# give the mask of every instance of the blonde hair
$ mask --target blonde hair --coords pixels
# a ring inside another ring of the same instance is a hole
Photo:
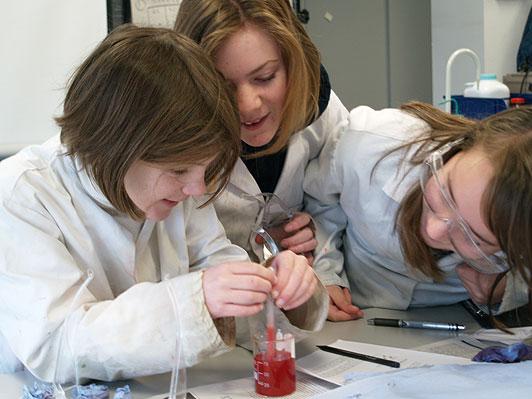
[[[295,15],[287,0],[182,0],[175,24],[175,30],[192,38],[214,58],[219,48],[229,37],[237,32],[245,25],[252,25],[263,30],[272,37],[279,47],[283,61],[287,69],[288,85],[281,124],[273,142],[266,150],[257,153],[253,156],[261,156],[278,152],[286,146],[292,134],[302,129],[314,120],[317,114],[320,80],[320,57],[319,53]]]
[[[78,158],[113,206],[137,219],[144,218],[142,211],[135,206],[127,194],[124,185],[125,174],[134,162],[139,160],[162,165],[195,164],[213,158],[205,177],[207,184],[218,186],[208,202],[212,201],[228,182],[231,171],[240,153],[239,122],[235,101],[226,83],[217,72],[209,57],[191,40],[168,29],[142,28],[131,25],[124,25],[111,32],[77,70],[71,80],[64,103],[64,114],[56,120],[61,129],[61,139],[67,149],[67,153]]]

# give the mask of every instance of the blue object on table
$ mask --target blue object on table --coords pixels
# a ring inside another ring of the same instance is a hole
[[[129,385],[125,385],[125,386],[121,388],[117,388],[113,399],[131,399],[131,393]]]
[[[510,363],[515,363],[527,360],[532,360],[532,347],[521,342],[505,347],[496,346],[485,348],[475,355],[472,360],[478,362]]]
[[[26,386],[24,386],[23,389],[22,399],[54,399],[54,389],[52,385],[44,383],[40,383],[34,382],[33,388],[29,388]]]
[[[72,391],[72,399],[109,399],[109,391],[108,387],[104,385],[94,384],[83,386],[75,386]]]
[[[451,103],[451,113],[462,115],[469,118],[476,119],[482,119],[498,112],[506,110],[507,108],[506,102],[502,99],[479,98],[469,97],[465,97],[462,95],[453,95]]]

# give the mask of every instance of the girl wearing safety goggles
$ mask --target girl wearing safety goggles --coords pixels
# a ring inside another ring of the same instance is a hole
[[[478,304],[499,303],[499,313],[528,303],[532,264],[532,109],[520,108],[499,113],[479,122],[448,114],[423,103],[409,103],[400,108],[376,111],[366,106],[352,109],[345,130],[321,152],[320,159],[310,165],[306,172],[305,189],[309,195],[308,210],[329,233],[319,241],[314,266],[329,291],[331,301],[329,319],[338,320],[360,317],[359,307],[382,307],[395,309],[452,304],[471,297]]]

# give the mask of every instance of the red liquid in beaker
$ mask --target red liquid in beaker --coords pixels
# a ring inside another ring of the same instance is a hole
[[[264,352],[257,354],[254,358],[255,391],[259,394],[267,396],[280,396],[287,395],[295,391],[296,385],[296,381],[295,360],[288,351],[281,350],[276,351],[272,359]]]

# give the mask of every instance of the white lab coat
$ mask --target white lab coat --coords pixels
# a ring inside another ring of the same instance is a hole
[[[352,110],[339,135],[328,141],[319,158],[309,163],[304,184],[308,196],[306,208],[322,226],[322,235],[318,237],[319,243],[315,256],[314,267],[323,284],[350,287],[353,303],[361,307],[377,307],[397,309],[406,309],[411,306],[431,306],[451,304],[466,299],[468,295],[454,269],[462,260],[454,253],[439,260],[438,265],[445,273],[445,280],[441,283],[436,283],[430,278],[406,266],[402,253],[398,237],[394,229],[396,213],[400,202],[410,187],[418,181],[420,166],[410,170],[409,165],[400,163],[405,154],[404,150],[394,152],[381,161],[371,176],[374,167],[385,152],[401,145],[426,131],[428,127],[424,122],[400,110],[388,109],[376,111],[363,105]],[[507,310],[527,303],[526,286],[522,280],[509,275],[505,297],[499,311]]]
[[[301,210],[303,206],[303,182],[305,169],[309,161],[316,158],[330,135],[334,136],[334,129],[338,129],[338,124],[347,118],[348,112],[335,93],[331,90],[329,101],[323,113],[311,125],[292,135],[289,141],[286,157],[282,172],[274,192],[291,210]],[[255,243],[251,234],[255,226],[261,203],[252,198],[261,192],[259,186],[241,159],[239,159],[234,169],[229,183],[225,190],[215,202],[216,212],[225,229],[228,238],[235,244],[245,249],[253,260],[262,259],[261,247]]]
[[[137,222],[116,211],[75,160],[62,154],[64,150],[57,136],[41,146],[30,147],[0,163],[0,353],[13,352],[32,373],[42,380],[62,382],[74,380],[74,356],[78,357],[80,377],[108,380],[127,378],[170,371],[172,365],[177,332],[182,346],[181,366],[188,366],[229,350],[208,312],[203,295],[201,269],[223,262],[247,260],[247,254],[240,248],[229,243],[211,205],[198,210],[201,201],[190,198],[177,205],[166,220]],[[75,301],[75,296],[89,269],[94,272],[94,279]],[[301,325],[321,328],[326,310],[320,309],[321,321],[309,316]],[[175,301],[179,315],[179,326],[174,316],[171,295]],[[311,300],[302,307],[306,316],[312,309],[307,306],[317,303]]]

